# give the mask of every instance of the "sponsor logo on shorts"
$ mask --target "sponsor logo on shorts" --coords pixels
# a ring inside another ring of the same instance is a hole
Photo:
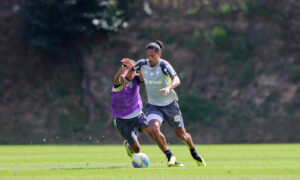
[[[174,117],[174,122],[180,122],[181,118],[181,115],[178,115]]]

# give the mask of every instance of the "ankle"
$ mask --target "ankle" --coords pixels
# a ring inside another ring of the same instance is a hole
[[[197,152],[195,148],[193,147],[194,148],[190,148],[190,152],[193,153]]]
[[[164,153],[166,156],[168,160],[169,161],[172,156],[174,156],[170,150],[169,148],[168,150],[164,151]]]

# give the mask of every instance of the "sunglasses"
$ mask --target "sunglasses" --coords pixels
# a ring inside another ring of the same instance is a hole
[[[126,64],[122,64],[123,67],[127,67],[127,65]]]

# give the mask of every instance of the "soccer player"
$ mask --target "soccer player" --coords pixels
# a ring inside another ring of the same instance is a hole
[[[191,154],[198,166],[206,166],[204,159],[198,154],[195,148],[192,138],[190,134],[186,132],[183,121],[182,116],[178,103],[178,98],[176,93],[173,89],[180,85],[180,80],[172,66],[165,60],[160,58],[162,54],[161,50],[164,46],[161,41],[157,41],[149,43],[146,47],[147,53],[147,59],[141,59],[130,69],[125,70],[121,75],[121,78],[124,79],[127,73],[130,73],[135,70],[140,70],[142,73],[144,79],[144,83],[146,87],[148,102],[146,106],[147,116],[147,121],[152,130],[153,136],[155,140],[158,144],[166,144],[162,141],[165,141],[164,136],[161,136],[160,128],[163,122],[166,121],[170,127],[174,129],[175,134],[185,143],[188,145]],[[176,159],[166,145],[165,147],[161,147],[165,153],[168,159],[168,165],[172,166],[176,164]],[[125,81],[122,81],[122,85],[125,87],[127,85]]]
[[[158,143],[159,147],[164,151],[167,157],[171,157],[172,154],[168,147],[166,140],[163,134],[159,133],[153,134],[152,129],[148,127],[147,120],[145,116],[141,111],[142,107],[142,103],[141,98],[139,92],[139,85],[143,80],[142,73],[138,71],[140,75],[136,75],[135,71],[132,71],[125,76],[125,78],[120,78],[120,74],[124,73],[127,70],[131,69],[135,61],[125,58],[120,61],[123,63],[121,67],[114,77],[114,85],[111,91],[112,93],[112,98],[111,107],[112,113],[115,118],[115,125],[118,130],[125,139],[124,143],[128,156],[132,158],[132,156],[140,151],[140,145],[137,139],[138,132],[135,130],[137,129],[144,132],[147,135],[153,140],[156,141],[155,135],[159,135],[161,140]],[[177,158],[173,159],[174,163],[173,166],[182,166],[184,165],[177,162],[175,162]],[[126,81],[126,86],[122,86],[121,80]]]
[[[111,109],[112,113],[115,118],[114,124],[122,136],[126,139],[123,143],[126,149],[128,156],[132,158],[134,154],[140,152],[140,145],[137,139],[138,131],[143,132],[149,136],[151,136],[150,127],[149,129],[145,115],[142,111],[142,102],[139,91],[139,85],[142,81],[142,76],[138,75],[133,71],[127,74],[124,80],[127,82],[128,86],[127,88],[123,88],[120,81],[120,74],[126,70],[134,66],[135,61],[125,58],[121,60],[122,64],[121,68],[119,70],[114,77],[114,84],[111,90],[112,96],[111,105]]]

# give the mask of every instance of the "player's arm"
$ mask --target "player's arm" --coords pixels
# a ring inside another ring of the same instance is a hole
[[[121,83],[124,86],[122,87],[126,89],[127,85],[127,82],[125,78],[127,74],[133,71],[137,71],[141,70],[141,66],[145,65],[146,61],[144,60],[139,60],[134,66],[128,69],[127,69],[120,75]],[[144,80],[142,79],[141,79],[142,81]]]
[[[164,93],[166,96],[170,91],[170,90],[174,89],[181,84],[179,77],[176,75],[172,77],[171,78],[171,83],[166,86],[165,88],[161,89],[160,88],[160,92]]]
[[[122,65],[121,67],[117,73],[115,74],[114,79],[114,85],[120,85],[121,83],[120,76],[122,72],[124,72],[125,69]]]
[[[127,87],[127,80],[125,79],[127,74],[133,71],[135,71],[133,68],[133,67],[129,69],[125,69],[121,74],[120,72],[120,80],[123,87],[125,90]]]
[[[160,92],[164,93],[166,95],[173,89],[180,85],[181,82],[180,81],[179,76],[178,78],[177,74],[174,69],[169,63],[165,61],[166,62],[162,62],[161,65],[163,72],[163,73],[171,79],[171,81],[165,88],[161,89],[160,88]]]
[[[143,83],[144,81],[143,75],[141,71],[142,70],[137,70],[137,72],[139,76],[140,83]]]

